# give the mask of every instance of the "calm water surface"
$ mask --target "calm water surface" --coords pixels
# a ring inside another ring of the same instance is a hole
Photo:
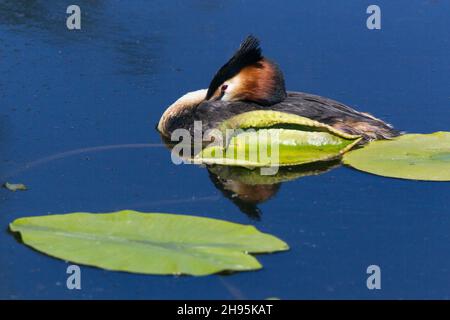
[[[450,1],[376,1],[382,10],[382,30],[370,32],[366,27],[366,8],[371,3],[363,1],[206,1],[77,1],[82,10],[82,31],[70,32],[65,27],[66,7],[74,1],[46,1],[0,0],[0,181],[25,183],[31,190],[14,193],[0,189],[0,298],[166,298],[259,299],[276,296],[282,299],[307,298],[450,298],[450,183],[404,181],[369,175],[341,166],[321,175],[309,176],[258,190],[263,196],[258,205],[230,200],[230,193],[205,168],[174,165],[154,128],[161,114],[171,102],[187,91],[206,87],[217,68],[221,66],[247,34],[252,33],[260,37],[265,54],[278,62],[284,71],[288,89],[320,94],[370,112],[405,131],[424,133],[450,129],[450,64],[449,21]],[[143,276],[82,267],[82,291],[70,291],[65,288],[67,263],[38,253],[19,243],[7,230],[8,223],[23,216],[81,211],[103,212],[122,209],[192,214],[254,225],[285,240],[292,247],[289,252],[258,257],[265,267],[262,271],[202,277]],[[380,265],[382,272],[382,290],[370,291],[366,288],[366,267],[372,264]]]

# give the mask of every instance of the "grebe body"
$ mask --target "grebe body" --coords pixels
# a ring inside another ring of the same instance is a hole
[[[212,80],[208,89],[191,92],[180,98],[165,111],[158,124],[158,129],[164,137],[169,138],[175,129],[186,129],[194,136],[194,121],[201,121],[203,134],[206,130],[215,128],[223,121],[233,116],[246,112],[256,110],[271,110],[289,113],[309,118],[324,123],[347,133],[362,136],[364,141],[379,139],[388,139],[396,136],[400,133],[390,125],[367,113],[361,112],[334,100],[316,95],[300,92],[286,91],[283,74],[276,64],[262,56],[259,41],[255,38],[249,35],[234,55],[225,65],[221,67]]]

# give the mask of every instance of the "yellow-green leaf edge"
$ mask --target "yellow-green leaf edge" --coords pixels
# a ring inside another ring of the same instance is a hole
[[[350,150],[361,141],[362,137],[358,135],[352,135],[341,131],[323,123],[304,117],[289,113],[270,110],[256,110],[243,113],[232,117],[219,124],[218,129],[224,132],[229,129],[266,128],[281,124],[296,125],[318,129],[322,130],[347,140],[355,140],[333,156],[318,157],[311,161],[294,161],[286,163],[277,163],[276,166],[295,166],[314,162],[331,160],[341,156],[345,153]],[[215,149],[221,149],[217,145],[203,150],[200,154],[195,157],[192,162],[198,164],[214,165],[239,166],[249,168],[272,166],[272,164],[257,162],[253,162],[246,160],[239,160],[235,159],[204,157],[204,153],[210,153]]]

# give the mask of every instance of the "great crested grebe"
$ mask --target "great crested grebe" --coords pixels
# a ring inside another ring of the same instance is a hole
[[[252,36],[248,36],[230,60],[218,70],[207,89],[190,92],[179,99],[166,110],[159,121],[158,128],[162,135],[169,138],[174,130],[181,128],[189,130],[192,136],[194,132],[194,121],[202,121],[202,131],[217,127],[219,123],[233,116],[244,112],[256,110],[274,110],[294,114],[312,119],[329,125],[344,132],[362,136],[365,141],[377,139],[389,139],[400,134],[388,124],[367,113],[359,112],[345,105],[330,99],[307,93],[286,91],[283,73],[277,65],[263,56],[258,39]]]

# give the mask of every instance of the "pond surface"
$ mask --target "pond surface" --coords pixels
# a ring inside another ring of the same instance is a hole
[[[66,7],[74,1],[45,1],[3,0],[0,4],[0,182],[25,183],[30,190],[16,193],[0,188],[0,298],[32,298],[235,299],[368,298],[450,298],[450,183],[408,181],[378,177],[340,166],[321,175],[309,176],[251,191],[263,195],[249,203],[238,202],[207,169],[189,165],[175,166],[154,127],[166,107],[185,92],[206,87],[214,73],[228,58],[247,34],[252,33],[260,38],[265,54],[279,63],[284,72],[288,89],[309,92],[332,98],[373,114],[408,132],[428,133],[450,129],[449,1],[376,1],[382,11],[382,30],[367,30],[366,25],[368,3],[357,1],[240,1],[77,1],[82,11],[82,31],[68,31],[65,25]],[[144,276],[82,267],[82,291],[66,289],[67,263],[39,253],[21,244],[7,230],[9,223],[18,217],[79,211],[106,212],[120,209],[192,214],[253,225],[288,242],[292,248],[289,252],[258,256],[264,267],[261,271],[203,277]],[[381,267],[382,290],[368,290],[366,268],[373,263]]]

